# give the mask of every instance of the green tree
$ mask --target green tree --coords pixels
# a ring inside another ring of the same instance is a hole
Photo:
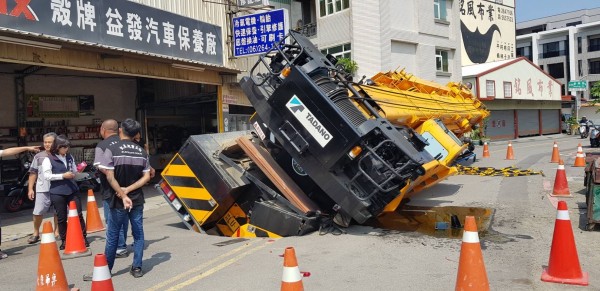
[[[592,102],[589,103],[593,106],[600,102],[600,82],[595,82],[595,83],[590,89],[590,95],[595,98]],[[597,108],[596,113],[600,113],[600,109],[598,109]]]
[[[596,98],[600,98],[600,82],[595,82],[591,89],[590,90],[590,95]],[[594,100],[595,103],[599,101],[595,100]]]

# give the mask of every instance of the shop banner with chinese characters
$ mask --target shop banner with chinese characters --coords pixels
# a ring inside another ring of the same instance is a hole
[[[241,16],[233,18],[233,30],[234,52],[235,57],[249,56],[263,53],[272,48],[274,42],[277,42],[285,36],[289,28],[289,19],[287,9],[278,9],[265,12]]]
[[[223,48],[221,27],[158,9],[128,1],[118,0],[88,1],[75,0],[0,0],[0,28],[5,28],[97,44],[179,58],[219,65],[223,65]]]
[[[515,0],[458,0],[461,25],[462,47],[462,65],[465,66],[475,64],[491,62],[500,60],[511,59],[515,57],[515,44],[516,38],[515,27]]]

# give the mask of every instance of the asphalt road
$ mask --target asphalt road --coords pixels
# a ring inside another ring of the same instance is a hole
[[[428,235],[420,232],[391,230],[362,226],[350,226],[346,234],[338,235],[314,233],[306,236],[277,239],[239,239],[201,235],[186,229],[162,198],[149,189],[144,222],[146,241],[143,266],[146,276],[136,279],[129,275],[128,269],[133,257],[117,259],[112,280],[116,290],[279,290],[281,280],[284,248],[290,246],[295,248],[301,271],[310,272],[310,276],[303,279],[305,290],[449,290],[455,287],[461,239]],[[481,159],[481,147],[477,148],[478,159],[474,166],[490,166],[498,168],[509,166],[542,170],[546,176],[501,177],[455,176],[426,191],[411,201],[410,205],[429,206],[461,206],[493,209],[493,213],[487,230],[480,235],[486,270],[492,290],[576,290],[582,287],[541,282],[542,269],[548,262],[556,215],[555,204],[557,200],[550,197],[557,165],[549,163],[554,140],[558,142],[561,156],[565,161],[569,186],[574,198],[566,198],[582,269],[590,273],[589,290],[600,290],[600,256],[597,252],[598,231],[589,232],[584,230],[586,213],[583,181],[584,169],[571,167],[574,161],[577,143],[583,142],[585,151],[591,151],[588,140],[581,140],[574,136],[555,135],[520,139],[513,142],[516,161],[505,160],[506,142],[495,142],[490,145],[491,158]],[[2,249],[10,254],[9,258],[0,260],[0,282],[3,290],[31,290],[35,288],[40,245],[27,245],[26,240],[31,228],[31,209],[14,214],[2,213]],[[62,261],[70,285],[86,290],[90,289],[91,283],[82,281],[82,275],[93,271],[93,260],[91,256]],[[103,233],[90,234],[92,253],[102,253],[105,243]]]

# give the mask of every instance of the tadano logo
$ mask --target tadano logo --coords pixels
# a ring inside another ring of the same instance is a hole
[[[307,130],[318,143],[323,147],[329,143],[333,138],[329,131],[325,127],[310,111],[301,101],[295,94],[288,102],[286,106]]]

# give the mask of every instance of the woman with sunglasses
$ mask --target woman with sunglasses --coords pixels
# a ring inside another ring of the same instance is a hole
[[[58,225],[60,237],[62,241],[60,250],[64,250],[67,230],[67,222],[68,206],[71,201],[75,201],[85,243],[86,247],[90,247],[86,237],[86,225],[82,213],[82,209],[79,194],[79,189],[74,179],[77,172],[76,164],[72,156],[68,152],[70,145],[69,140],[63,135],[58,135],[55,139],[50,149],[51,154],[43,162],[43,177],[51,182],[49,191],[51,200],[55,208],[58,219]]]

